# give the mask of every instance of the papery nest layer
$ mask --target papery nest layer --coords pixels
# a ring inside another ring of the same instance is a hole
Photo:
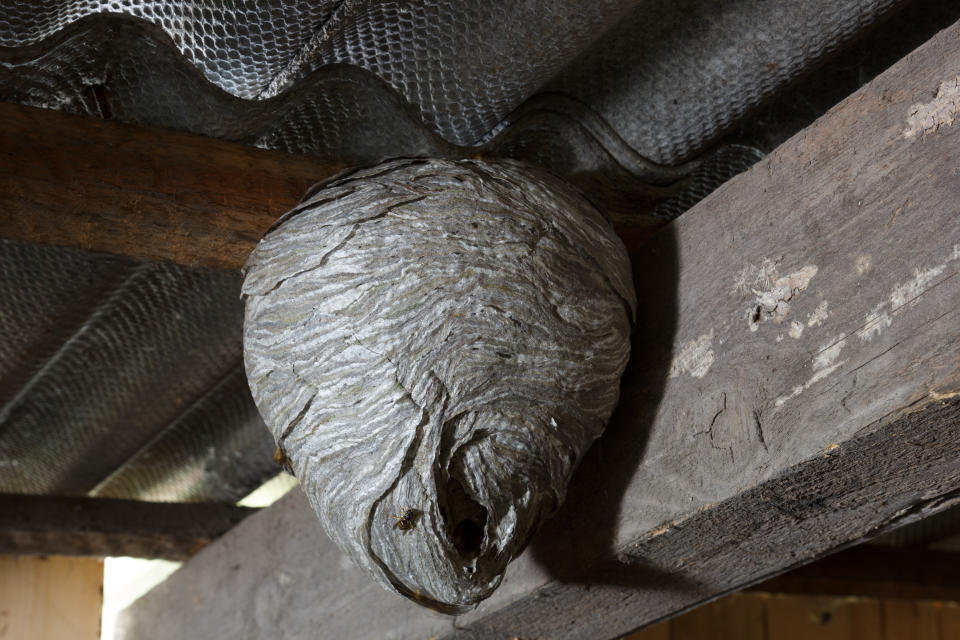
[[[576,190],[549,173],[512,161],[406,159],[351,173],[318,188],[274,226],[252,254],[246,266],[244,348],[248,379],[256,404],[330,537],[378,582],[434,609],[454,614],[488,597],[500,582],[508,562],[522,550],[542,520],[558,509],[575,466],[603,429],[617,401],[620,376],[628,359],[631,322],[636,303],[627,253],[605,217]]]

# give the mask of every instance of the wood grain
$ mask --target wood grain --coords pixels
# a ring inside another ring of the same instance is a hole
[[[952,602],[840,597],[744,594],[731,595],[639,632],[627,636],[622,640],[708,640],[752,638],[771,640],[950,640],[957,637],[952,621],[960,610],[960,606]]]
[[[956,603],[945,605],[939,605],[941,640],[947,640],[954,638],[960,638],[960,604]]]
[[[91,558],[0,556],[0,639],[61,640],[65,638],[80,640],[98,640],[100,636],[100,619],[102,600],[103,560]]]
[[[805,640],[812,638],[827,640],[851,640],[855,638],[882,638],[880,620],[880,605],[874,601],[808,596],[772,597],[761,602],[767,613],[766,637],[782,640]]]
[[[108,556],[123,556],[184,560],[258,510],[228,505],[210,504],[156,503],[98,498],[14,495],[0,495],[0,553]]]
[[[735,595],[695,609],[665,623],[670,630],[670,638],[712,638],[716,640],[767,640],[766,617],[766,608],[763,600],[756,598],[744,598]]]
[[[633,257],[640,304],[631,365],[622,383],[620,405],[610,426],[582,463],[562,509],[511,567],[498,591],[471,613],[453,619],[434,616],[372,587],[322,538],[302,496],[294,493],[199,553],[177,574],[128,610],[129,637],[139,637],[176,611],[178,623],[164,625],[169,638],[191,633],[243,637],[297,637],[321,627],[332,636],[479,638],[615,638],[960,501],[960,276],[960,171],[956,165],[960,120],[948,125],[950,87],[960,66],[960,25],[952,26],[847,99],[748,172],[732,180],[657,235],[646,253]],[[920,112],[937,114],[918,125],[910,119]],[[260,556],[236,550],[257,548]]]
[[[72,247],[146,260],[167,260],[188,266],[238,270],[256,243],[277,218],[293,206],[311,185],[336,173],[345,167],[304,156],[271,151],[179,132],[67,114],[11,104],[0,104],[0,210],[0,237],[43,245]]]
[[[840,552],[758,584],[751,586],[749,590],[771,593],[870,597],[894,599],[960,601],[960,553],[909,547],[903,548],[874,545],[862,545]]]

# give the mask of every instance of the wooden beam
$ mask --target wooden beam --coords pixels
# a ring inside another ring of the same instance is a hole
[[[960,25],[954,25],[913,53],[659,233],[645,254],[634,256],[640,307],[632,360],[622,385],[621,403],[610,426],[582,463],[563,508],[514,563],[498,591],[473,612],[450,620],[375,587],[351,567],[322,535],[301,494],[293,494],[244,523],[190,560],[178,573],[127,611],[128,637],[241,636],[302,637],[321,629],[331,637],[435,636],[446,638],[614,638],[960,501],[960,238],[959,101]]]
[[[216,504],[153,503],[137,501],[95,498],[15,495],[0,495],[0,553],[15,554],[123,556],[185,560],[258,509]]]
[[[67,638],[82,640],[98,640],[100,636],[101,608],[103,596],[103,560],[90,558],[0,556],[0,639],[60,640]]]
[[[960,602],[960,553],[909,547],[903,548],[878,545],[862,545],[840,552],[752,586],[748,590],[769,593],[866,597]]]
[[[145,260],[169,261],[192,267],[238,270],[261,237],[280,216],[297,204],[309,187],[345,169],[347,164],[326,162],[304,155],[283,153],[165,129],[105,120],[0,102],[0,207],[6,214],[0,218],[0,237],[43,246],[69,247]],[[637,246],[649,239],[661,222],[650,216],[622,216],[616,229],[628,246]],[[615,194],[612,209],[630,208],[621,202],[625,194]]]
[[[171,261],[194,267],[239,269],[263,234],[281,214],[293,207],[312,184],[327,178],[345,167],[305,156],[276,152],[169,130],[103,120],[10,104],[0,105],[0,227],[0,237],[43,245],[66,246],[146,260]]]

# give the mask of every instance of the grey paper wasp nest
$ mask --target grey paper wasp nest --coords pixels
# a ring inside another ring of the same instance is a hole
[[[245,364],[254,400],[330,537],[379,583],[436,610],[453,613],[483,600],[498,586],[508,562],[522,550],[535,530],[562,502],[570,476],[587,448],[601,433],[617,401],[619,378],[628,360],[631,318],[636,304],[627,252],[606,220],[583,196],[554,176],[514,161],[399,160],[343,177],[315,191],[277,223],[252,254],[246,266]]]

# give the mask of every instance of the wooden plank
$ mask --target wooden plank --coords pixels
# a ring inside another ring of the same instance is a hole
[[[881,602],[881,616],[883,627],[883,634],[877,636],[893,640],[902,638],[913,640],[940,640],[939,633],[939,612],[929,607],[921,607],[917,601],[888,599]]]
[[[960,262],[960,175],[956,163],[960,126],[953,90],[960,61],[960,25],[955,25],[923,46],[659,233],[645,254],[634,256],[640,306],[632,362],[623,381],[620,406],[608,430],[583,461],[562,508],[514,563],[499,590],[475,610],[452,621],[380,590],[351,568],[321,534],[301,495],[294,493],[210,546],[127,612],[128,638],[156,632],[160,619],[166,635],[299,637],[321,627],[330,637],[615,638],[957,502],[960,494]]]
[[[11,495],[0,495],[0,553],[111,556],[125,556],[185,560],[258,509],[216,504],[152,503],[138,501],[95,498]]]
[[[847,627],[849,640],[854,640],[883,637],[882,603],[872,599],[844,598],[841,602],[846,604],[842,619]],[[820,619],[823,619],[822,613]]]
[[[736,640],[767,640],[767,620],[765,599],[739,594],[729,596],[695,609],[661,624],[669,624],[671,639]]]
[[[943,603],[940,608],[940,624],[941,640],[948,640],[956,638],[960,638],[960,603]]]
[[[0,237],[45,245],[66,246],[146,260],[166,260],[197,267],[239,269],[263,234],[281,214],[291,208],[311,185],[345,168],[305,156],[275,152],[174,131],[96,119],[11,104],[0,104],[0,217]]]
[[[914,640],[941,640],[941,608],[940,603],[933,603],[917,601],[912,601],[913,609],[912,616],[915,622],[913,632],[902,636]],[[889,615],[889,611],[886,607],[891,601],[885,601],[885,615]],[[887,637],[898,637],[894,634],[889,632],[889,626]]]
[[[781,640],[875,640],[950,640],[959,637],[955,621],[960,608],[956,603],[939,601],[840,597],[746,593],[736,593],[626,637],[622,640],[710,640],[759,638]]]
[[[806,640],[810,638],[821,640],[853,640],[857,638],[882,638],[881,608],[878,602],[858,599],[805,596],[775,596],[764,601],[766,613],[768,637],[780,640]]]
[[[918,600],[936,600],[960,602],[960,553],[930,550],[923,548],[902,548],[868,545],[861,545],[835,554],[753,586],[749,590],[770,593],[850,596]]]
[[[681,640],[680,638],[676,638],[671,635],[671,625],[674,620],[667,620],[665,621],[629,635],[623,638],[623,640]]]
[[[61,640],[65,638],[80,640],[98,640],[100,636],[100,615],[102,602],[103,560],[90,558],[0,556],[0,639]]]

